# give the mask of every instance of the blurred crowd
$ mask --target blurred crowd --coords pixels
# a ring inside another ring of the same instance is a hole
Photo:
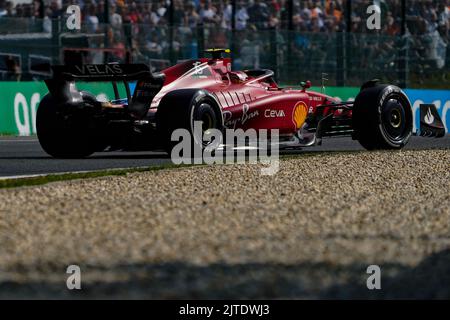
[[[362,69],[386,66],[395,63],[401,46],[407,46],[411,61],[419,61],[420,67],[444,68],[448,61],[447,46],[449,42],[450,12],[450,0],[408,0],[406,15],[406,36],[400,37],[402,29],[401,0],[352,0],[351,26],[346,25],[346,0],[293,0],[292,16],[289,20],[288,0],[236,0],[235,23],[235,41],[239,67],[258,67],[274,60],[274,53],[280,63],[292,55],[298,61],[305,60],[319,68],[336,66],[336,47],[340,45],[336,38],[339,31],[351,30],[351,52],[359,57],[350,67]],[[202,36],[206,47],[230,47],[230,37],[232,25],[232,6],[230,0],[173,0],[173,15],[170,14],[170,0],[34,0],[30,3],[14,4],[14,0],[0,0],[0,22],[3,17],[17,17],[37,19],[44,17],[44,31],[51,32],[51,19],[66,15],[67,6],[75,4],[81,6],[83,30],[89,33],[107,32],[110,47],[117,48],[116,58],[124,59],[124,47],[132,47],[134,59],[168,59],[169,53],[180,59],[196,57],[198,53],[198,37]],[[377,3],[381,9],[381,30],[371,30],[367,29],[367,6]],[[109,2],[109,16],[105,15],[105,1]],[[172,20],[173,31],[169,33],[169,25]]]
[[[54,18],[64,15],[67,6],[75,4],[81,7],[83,20],[95,26],[106,21],[104,10],[106,0],[0,0],[0,17],[15,17],[36,18],[43,17]],[[346,0],[293,0],[293,25],[296,30],[315,32],[335,32],[345,28],[345,20]],[[200,23],[206,26],[213,26],[231,30],[231,22],[232,10],[231,0],[174,0],[173,24],[180,27],[194,28]],[[272,29],[276,28],[287,29],[289,20],[288,0],[236,0],[235,26],[237,30],[256,29]],[[110,14],[109,19],[112,24],[119,25],[125,22],[155,26],[167,26],[170,21],[169,12],[170,0],[108,0]],[[407,14],[408,26],[413,33],[424,33],[432,29],[441,28],[444,33],[448,33],[450,3],[446,0],[407,0]],[[352,31],[359,32],[365,32],[366,10],[369,5],[376,4],[380,6],[383,19],[383,32],[390,35],[396,35],[400,34],[401,14],[401,0],[352,0]]]

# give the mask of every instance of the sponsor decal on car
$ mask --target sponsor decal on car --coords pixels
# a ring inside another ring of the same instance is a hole
[[[427,112],[424,118],[425,123],[429,125],[431,125],[434,121],[434,116],[432,115],[431,108],[429,107]]]
[[[193,63],[193,70],[192,77],[195,78],[206,78],[209,76],[211,76],[211,74],[206,64],[199,61],[197,61]]]
[[[232,119],[231,120],[232,114],[230,111],[224,111],[223,114],[224,120],[226,127],[231,128],[235,128],[238,124],[243,125],[249,120],[258,116],[260,111],[256,110],[251,112],[249,112],[249,105],[247,104],[243,104],[242,107],[242,114],[240,118]]]
[[[309,99],[311,101],[316,101],[320,102],[322,101],[322,97],[316,96],[310,96]]]
[[[114,64],[110,64],[112,65],[84,65],[80,67],[80,66],[75,65],[75,67],[81,75],[113,75],[122,74],[123,72],[122,67],[121,69],[120,65]]]
[[[301,101],[294,106],[292,118],[294,124],[296,128],[296,129],[300,129],[306,119],[307,114],[308,112],[308,108],[305,102]]]
[[[264,116],[267,118],[281,118],[285,117],[285,114],[284,110],[280,110],[266,109],[264,112]]]

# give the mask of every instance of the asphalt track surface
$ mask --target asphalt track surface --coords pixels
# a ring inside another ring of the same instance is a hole
[[[0,138],[0,177],[11,177],[69,172],[91,171],[108,169],[142,167],[155,166],[171,163],[170,157],[166,153],[156,152],[103,152],[97,153],[86,159],[54,159],[49,156],[42,150],[36,137],[11,137],[8,136]],[[308,147],[301,150],[294,150],[282,151],[281,154],[300,154],[306,152],[354,151],[363,150],[357,141],[354,141],[347,137],[323,139],[323,146]],[[430,149],[443,149],[450,148],[450,134],[445,137],[440,139],[432,138],[412,137],[405,149],[423,150]]]

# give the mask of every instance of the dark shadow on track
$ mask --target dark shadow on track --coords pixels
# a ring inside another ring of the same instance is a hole
[[[83,272],[108,273],[108,281],[83,282],[83,291],[70,291],[65,287],[66,275],[60,271],[66,267],[57,265],[55,260],[44,264],[20,266],[22,272],[44,272],[52,278],[53,282],[21,282],[5,281],[0,283],[0,299],[9,298],[61,298],[65,299],[104,298],[140,298],[163,299],[244,299],[306,298],[333,299],[450,299],[450,250],[445,250],[427,257],[414,268],[396,264],[381,264],[381,290],[368,290],[366,284],[368,275],[366,269],[368,265],[364,264],[343,265],[322,263],[303,263],[296,265],[254,263],[229,265],[224,263],[199,266],[182,263],[117,265],[109,267],[80,266]],[[111,273],[116,273],[120,278],[128,280],[111,280]],[[61,281],[55,281],[54,274],[61,274]]]

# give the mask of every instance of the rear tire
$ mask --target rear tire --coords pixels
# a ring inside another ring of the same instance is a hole
[[[45,152],[56,158],[84,158],[95,152],[98,145],[95,130],[95,125],[91,116],[82,110],[72,113],[68,116],[59,112],[57,102],[50,94],[47,94],[40,103],[37,111],[36,122],[37,135],[40,143]],[[83,99],[86,103],[91,104],[95,103],[96,99],[92,94],[82,92]]]
[[[411,135],[413,126],[413,118],[411,105],[407,97],[400,88],[392,85],[378,85],[374,83],[372,86],[362,88],[355,100],[353,110],[352,119],[354,131],[354,136],[360,143],[365,148],[369,150],[384,149],[402,149],[407,143]]]
[[[223,121],[221,109],[215,99],[209,93],[204,90],[198,89],[182,89],[173,91],[163,97],[158,107],[157,116],[157,127],[160,141],[163,147],[170,155],[173,147],[180,142],[171,140],[172,133],[177,129],[186,129],[190,134],[192,148],[195,144],[203,150],[213,144],[202,141],[202,138],[194,134],[194,121],[202,121],[202,134],[211,129],[216,129],[223,132]]]

